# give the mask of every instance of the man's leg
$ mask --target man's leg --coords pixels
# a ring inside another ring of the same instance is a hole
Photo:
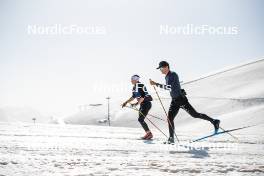
[[[215,133],[217,133],[219,129],[220,120],[216,119],[213,119],[205,114],[199,113],[194,109],[188,101],[189,100],[185,97],[183,100],[181,107],[182,108],[189,113],[192,117],[196,118],[200,118],[201,119],[206,120],[212,123],[214,127],[215,131]]]
[[[187,98],[184,98],[183,103],[181,106],[181,108],[182,108],[192,116],[192,117],[197,118],[198,118],[209,121],[210,122],[213,124],[214,123],[214,119],[213,119],[205,114],[199,113],[194,109],[190,103],[189,103]]]
[[[140,110],[139,115],[139,116],[138,120],[141,125],[146,132],[150,131],[148,126],[144,119],[146,118],[144,117],[146,117],[148,113],[151,108],[152,104],[151,106],[151,102],[146,102],[148,103],[143,103],[140,107],[139,112]]]
[[[174,119],[176,116],[178,112],[180,107],[179,104],[180,103],[178,103],[174,100],[172,100],[170,106],[168,114],[168,118],[169,122],[168,120],[169,133],[170,137],[172,137],[174,140],[174,128],[175,130],[174,123]]]

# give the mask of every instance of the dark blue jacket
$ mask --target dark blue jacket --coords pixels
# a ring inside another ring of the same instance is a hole
[[[151,96],[148,92],[144,84],[143,84],[139,82],[133,87],[132,92],[132,97],[137,99],[139,100],[140,98],[144,98],[144,101],[142,102],[152,101],[152,97]]]
[[[167,90],[170,90],[170,94],[172,98],[180,98],[178,97],[182,96],[181,86],[180,83],[179,78],[177,74],[177,73],[170,71],[169,71],[165,78],[166,82],[166,85],[160,84],[158,82],[157,86],[161,88],[163,88]]]

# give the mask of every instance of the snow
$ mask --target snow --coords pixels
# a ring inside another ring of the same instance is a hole
[[[36,124],[19,122],[10,120],[0,123],[0,176],[18,176],[53,175],[57,176],[66,175],[73,176],[98,175],[186,175],[264,175],[264,122],[263,118],[264,110],[264,60],[234,67],[193,82],[186,83],[182,86],[187,90],[189,102],[199,111],[221,120],[221,126],[226,130],[256,124],[256,126],[231,133],[239,139],[238,141],[227,134],[218,135],[196,143],[189,143],[189,141],[210,134],[213,130],[212,125],[208,122],[192,118],[182,109],[175,120],[176,132],[181,144],[171,145],[163,145],[166,138],[150,124],[149,125],[154,135],[154,141],[143,141],[138,138],[144,134],[137,120],[137,112],[130,109],[120,109],[120,101],[111,105],[111,124],[115,127],[109,127],[97,122],[106,118],[106,106],[95,107],[88,110],[71,115],[64,119],[65,124]],[[154,100],[150,113],[164,119],[164,113],[158,101]],[[168,135],[167,123],[150,117],[164,132]],[[168,92],[159,92],[167,110],[170,102]],[[155,93],[151,93],[155,98]]]
[[[180,145],[165,145],[161,142],[165,139],[158,131],[154,130],[155,140],[151,141],[146,141],[138,140],[139,136],[142,135],[142,130],[133,128],[72,125],[57,125],[0,123],[1,132],[0,145],[0,175],[23,175],[27,176],[44,175],[70,175],[74,176],[95,175],[173,175],[181,175],[260,175],[264,174],[264,141],[262,135],[257,135],[253,137],[244,133],[237,135],[241,141],[237,142],[231,139],[226,140],[225,135],[219,136],[204,142],[190,144],[188,141],[193,138],[194,134],[189,132],[178,134],[181,141]]]

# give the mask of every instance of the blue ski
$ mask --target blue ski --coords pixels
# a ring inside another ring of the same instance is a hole
[[[252,127],[257,125],[252,125],[250,126],[246,126],[238,128],[227,130],[222,131],[209,135],[199,138],[195,140],[191,141],[191,143],[203,140],[204,139],[212,137],[218,135],[231,132],[247,128]]]

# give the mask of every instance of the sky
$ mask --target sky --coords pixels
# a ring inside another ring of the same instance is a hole
[[[264,2],[260,0],[247,0],[243,1],[235,0],[208,0],[194,1],[186,0],[182,1],[174,0],[135,0],[131,1],[123,0],[71,0],[65,1],[59,0],[55,1],[51,0],[41,1],[27,0],[23,1],[15,0],[0,0],[0,107],[13,106],[32,107],[42,112],[58,114],[67,114],[77,109],[79,105],[94,103],[105,103],[105,96],[110,96],[113,102],[120,103],[131,95],[130,76],[138,73],[146,84],[149,78],[164,83],[164,78],[156,68],[160,60],[168,61],[172,69],[179,74],[181,81],[190,80],[212,71],[228,66],[261,58],[264,54],[263,38],[264,34],[263,11]],[[33,34],[29,32],[29,26],[46,27],[54,27],[56,24],[65,27],[74,26],[89,27],[89,34],[76,33],[68,34],[61,34],[49,32]],[[216,28],[235,29],[236,33],[214,34],[193,34],[187,35],[182,32],[176,33],[172,31],[177,27],[185,27],[189,25],[200,27],[204,25]],[[171,30],[168,34],[161,32],[161,27],[167,27]],[[110,87],[121,88],[116,91],[101,91]],[[95,29],[99,29],[96,34]]]

